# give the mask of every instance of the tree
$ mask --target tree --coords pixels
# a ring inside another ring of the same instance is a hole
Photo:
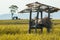
[[[8,8],[10,8],[11,16],[13,20],[13,16],[15,12],[16,14],[16,10],[18,9],[18,6],[14,5],[12,5]]]

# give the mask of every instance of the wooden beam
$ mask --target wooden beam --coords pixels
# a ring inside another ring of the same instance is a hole
[[[29,33],[31,33],[31,25],[32,13],[32,9],[30,9],[30,13],[29,22]]]
[[[37,11],[37,20],[39,16],[39,8]]]
[[[50,20],[50,11],[51,11],[49,7],[48,8],[48,17]]]
[[[38,6],[37,13],[37,20],[36,18],[37,21],[35,25],[36,25],[35,29],[35,33],[37,33],[37,27],[38,23],[39,13],[39,8]]]
[[[40,6],[39,10],[41,14],[41,20],[43,17],[43,11],[44,11]]]
[[[43,12],[41,10],[41,20],[43,17]]]
[[[50,13],[48,11],[48,17],[50,20]]]

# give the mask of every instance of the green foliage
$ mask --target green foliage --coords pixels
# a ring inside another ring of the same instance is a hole
[[[12,5],[9,7],[11,10],[10,9],[11,13],[15,13],[18,8],[18,6],[14,5]]]
[[[12,20],[13,18],[14,12],[15,14],[17,9],[18,11],[18,6],[14,5],[12,5],[9,7],[10,9]]]
[[[18,8],[19,7],[15,5],[11,5],[9,8],[12,10],[17,10]]]

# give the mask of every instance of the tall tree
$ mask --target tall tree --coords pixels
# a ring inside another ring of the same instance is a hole
[[[13,16],[15,12],[16,14],[16,10],[18,9],[18,6],[14,5],[12,5],[8,8],[10,8],[11,16],[13,20]]]

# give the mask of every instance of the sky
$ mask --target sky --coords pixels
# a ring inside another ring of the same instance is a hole
[[[24,5],[31,3],[38,1],[38,2],[52,6],[59,8],[60,8],[60,0],[0,0],[0,15],[9,14],[10,14],[10,9],[8,8],[12,5],[17,5],[19,7],[17,12],[18,12],[26,8],[26,6]],[[56,12],[50,15],[53,15],[51,17],[55,19],[60,19],[59,16],[60,18],[60,11]],[[16,13],[18,15],[16,16],[21,15],[19,16],[20,18],[21,16],[22,15],[23,15],[25,16],[21,18],[24,18],[25,17],[26,19],[29,14],[20,14]],[[4,18],[6,16],[3,16],[3,20]],[[46,15],[45,13],[44,15]],[[33,15],[34,15],[34,14],[33,13]],[[26,17],[26,15],[27,15],[27,16]],[[10,16],[9,15],[9,17],[10,17]]]

